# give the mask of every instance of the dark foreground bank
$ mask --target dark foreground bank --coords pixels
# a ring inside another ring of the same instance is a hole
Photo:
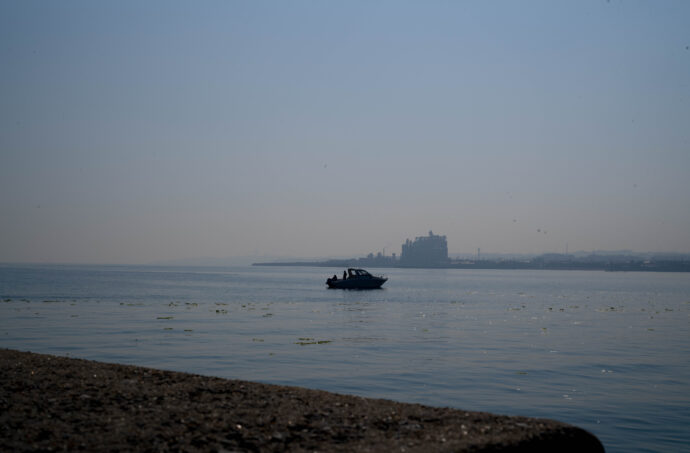
[[[0,349],[0,449],[4,451],[51,451],[55,450],[114,451],[372,451],[470,451],[475,452],[516,451],[598,452],[604,450],[597,438],[580,428],[550,420],[505,416],[342,395],[321,391],[248,382]]]

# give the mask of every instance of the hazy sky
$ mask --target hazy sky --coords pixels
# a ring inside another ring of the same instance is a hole
[[[0,0],[0,261],[138,263],[198,257],[262,256],[355,256],[377,251],[398,252],[405,239],[433,232],[446,235],[452,252],[544,253],[583,250],[690,251],[690,3],[686,1],[217,1],[18,1]]]

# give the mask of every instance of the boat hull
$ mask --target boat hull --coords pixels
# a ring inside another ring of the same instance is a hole
[[[328,287],[334,289],[379,289],[387,280],[387,278],[375,277],[370,278],[354,278],[343,280],[336,280],[327,282]]]

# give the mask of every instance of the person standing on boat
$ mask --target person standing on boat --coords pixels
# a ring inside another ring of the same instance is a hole
[[[343,280],[346,280],[347,278],[347,274],[345,270],[343,272]]]

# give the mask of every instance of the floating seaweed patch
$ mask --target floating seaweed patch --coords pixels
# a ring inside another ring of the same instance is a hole
[[[175,318],[172,316],[160,316],[156,318],[159,320],[170,320]]]
[[[618,307],[610,306],[611,307],[606,307],[597,309],[598,312],[610,312],[623,311],[623,309],[622,307]]]
[[[175,307],[180,305],[180,303],[178,302],[173,302],[175,301],[168,303],[168,306]]]
[[[163,328],[163,330],[173,330],[173,328],[171,327],[167,327]]]
[[[218,314],[227,314],[228,312],[227,310],[223,309],[217,309],[214,311]]]
[[[229,305],[226,303],[222,303],[219,302],[215,303],[215,305],[220,306],[225,306]],[[244,305],[243,306],[244,308]]]
[[[271,313],[267,313],[261,316],[265,318],[269,317],[271,317],[274,315]]]
[[[264,339],[258,338],[252,338],[252,341],[255,342],[264,342]]]
[[[4,302],[11,302],[12,300],[11,298],[7,298],[2,301]]]
[[[198,307],[198,303],[192,303],[186,302],[185,305],[189,308],[194,307]]]
[[[192,329],[184,329],[185,332],[191,332],[194,330]]]
[[[298,338],[299,341],[294,343],[302,346],[306,345],[317,344],[327,344],[332,342],[332,340],[316,340],[312,338]]]

